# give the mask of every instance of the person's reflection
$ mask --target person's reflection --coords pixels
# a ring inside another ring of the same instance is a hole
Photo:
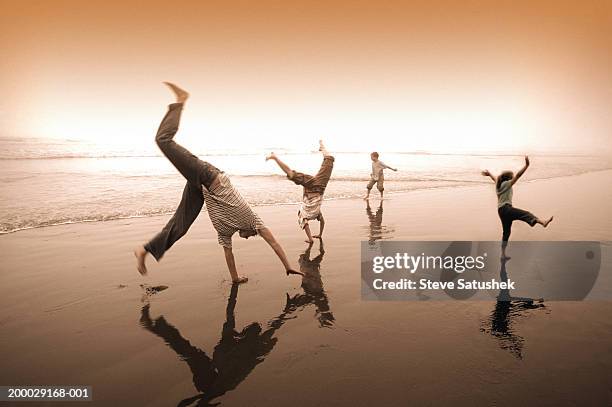
[[[335,319],[331,311],[328,298],[323,286],[322,278],[320,273],[321,263],[325,253],[323,241],[324,240],[320,239],[319,254],[315,257],[311,259],[311,250],[314,243],[310,243],[307,249],[300,256],[298,261],[300,266],[300,271],[304,274],[301,286],[304,292],[287,300],[291,307],[302,309],[310,304],[314,304],[315,308],[315,317],[319,322],[321,328],[330,328],[334,325]]]
[[[261,324],[255,322],[238,331],[235,328],[235,321],[234,310],[237,302],[238,284],[232,286],[226,312],[226,321],[223,325],[220,342],[215,346],[212,357],[208,356],[204,351],[192,345],[187,339],[183,338],[177,328],[167,322],[163,316],[153,319],[150,315],[150,304],[145,305],[142,309],[140,323],[144,328],[158,336],[188,364],[192,372],[194,386],[201,393],[181,401],[178,406],[188,406],[198,400],[198,406],[207,406],[214,399],[237,387],[271,351],[279,340],[273,336],[296,308],[288,304],[280,315],[269,322],[266,330],[262,332]]]
[[[368,216],[370,225],[370,232],[369,239],[370,243],[374,243],[377,240],[381,239],[382,232],[383,208],[383,201],[381,200],[378,208],[375,214],[373,213],[368,199],[366,202],[366,212]]]
[[[375,213],[373,212],[368,199],[366,201],[366,211],[369,221],[369,243],[373,245],[376,241],[384,238],[386,234],[389,234],[393,230],[389,230],[386,226],[382,225],[383,217],[383,201],[381,201]]]
[[[509,289],[501,289],[498,295],[495,307],[488,320],[483,323],[482,331],[490,334],[498,339],[500,348],[507,350],[518,359],[522,359],[522,354],[524,343],[524,338],[516,333],[514,327],[515,322],[521,318],[525,317],[528,310],[546,308],[540,299],[538,304],[534,304],[534,299],[523,297],[512,297]],[[501,265],[500,272],[500,281],[504,282],[508,282],[508,276],[506,268],[506,264],[509,258],[500,258]]]

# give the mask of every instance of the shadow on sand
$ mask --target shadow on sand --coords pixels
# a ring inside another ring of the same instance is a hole
[[[500,348],[507,350],[518,359],[523,359],[523,350],[525,339],[516,332],[515,324],[521,319],[527,317],[532,310],[541,309],[546,309],[542,299],[535,300],[531,298],[519,297],[512,297],[508,289],[504,289],[499,291],[495,307],[488,319],[482,322],[480,331],[489,334],[498,339]],[[506,268],[507,259],[500,259],[500,281],[508,281],[508,274]]]
[[[314,243],[310,243],[307,249],[300,256],[298,261],[300,266],[300,271],[304,274],[301,286],[304,292],[287,299],[287,302],[292,310],[302,310],[307,306],[311,304],[315,305],[315,317],[318,321],[321,328],[332,328],[335,322],[335,319],[331,311],[328,298],[324,289],[320,271],[323,258],[325,253],[323,240],[320,238],[319,249],[319,254],[315,257],[311,259],[311,251]]]
[[[222,328],[221,337],[211,356],[204,351],[194,346],[182,336],[179,330],[171,324],[162,316],[152,319],[150,313],[150,304],[146,304],[141,310],[140,323],[143,328],[162,338],[165,342],[180,358],[188,364],[193,376],[193,383],[199,394],[179,401],[178,406],[213,406],[221,403],[213,403],[213,400],[236,388],[275,347],[279,340],[274,336],[287,320],[295,318],[294,314],[311,304],[316,307],[315,316],[321,327],[331,328],[335,320],[330,308],[328,299],[323,287],[320,272],[320,265],[325,252],[321,240],[319,254],[311,260],[310,255],[312,243],[299,258],[300,269],[304,274],[302,281],[303,292],[292,297],[286,294],[286,304],[281,314],[269,321],[265,329],[257,322],[252,323],[240,330],[236,330],[235,311],[239,286],[232,285],[226,310],[226,320]]]
[[[211,401],[231,390],[235,389],[272,350],[279,340],[274,335],[296,309],[288,304],[280,315],[268,322],[265,331],[258,322],[252,323],[241,330],[236,330],[234,312],[237,301],[238,285],[232,285],[226,311],[226,320],[222,328],[220,340],[213,350],[212,357],[202,350],[194,346],[186,339],[182,337],[178,329],[166,321],[163,315],[153,320],[150,315],[150,304],[145,305],[141,311],[140,324],[147,330],[162,338],[171,349],[175,351],[178,356],[189,365],[192,373],[194,386],[200,394],[185,399],[179,402],[177,406],[207,406],[220,404]]]

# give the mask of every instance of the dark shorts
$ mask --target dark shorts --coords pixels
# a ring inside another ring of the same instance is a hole
[[[531,213],[527,211],[514,207],[510,204],[506,204],[499,208],[498,209],[498,214],[502,224],[502,241],[506,243],[509,239],[511,233],[512,225],[513,221],[520,221],[524,222],[528,224],[532,227],[537,223],[537,217]]]

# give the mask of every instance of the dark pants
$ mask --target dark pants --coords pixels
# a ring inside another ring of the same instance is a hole
[[[528,223],[532,228],[537,223],[537,219],[532,213],[518,208],[514,208],[510,203],[498,208],[498,214],[502,223],[503,230],[502,241],[502,247],[506,247],[511,233],[512,223],[513,221],[518,220]]]
[[[334,157],[330,156],[325,156],[318,173],[314,176],[295,171],[294,170],[292,175],[288,178],[296,184],[304,187],[304,194],[313,193],[318,193],[323,194],[326,187],[330,179],[333,168],[334,161]]]
[[[179,103],[169,105],[169,109],[161,123],[156,136],[156,142],[159,148],[168,159],[185,178],[187,182],[184,189],[181,201],[174,214],[162,230],[145,245],[145,249],[158,261],[170,247],[186,233],[201,211],[204,201],[202,193],[202,184],[208,189],[220,171],[220,170],[208,163],[201,160],[173,140],[178,129],[183,105]]]

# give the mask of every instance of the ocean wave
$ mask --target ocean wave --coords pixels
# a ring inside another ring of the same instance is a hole
[[[110,214],[108,213],[89,214],[81,216],[75,216],[71,214],[64,217],[55,217],[52,219],[44,219],[34,220],[30,216],[27,221],[0,223],[0,235],[8,234],[31,229],[72,224],[113,221],[117,220],[170,215],[174,213],[174,208],[161,207],[147,210],[140,210],[136,211]],[[435,189],[449,187],[458,187],[470,185],[462,180],[461,182],[427,183],[412,185],[398,183],[393,187],[387,189],[385,194],[390,195],[399,194],[418,190]],[[270,199],[268,196],[257,199],[246,199],[255,207],[297,205],[301,202],[291,199],[297,194],[292,194]],[[324,200],[331,201],[362,198],[363,194],[363,188],[358,188],[348,191],[340,192],[333,194],[327,194]]]

